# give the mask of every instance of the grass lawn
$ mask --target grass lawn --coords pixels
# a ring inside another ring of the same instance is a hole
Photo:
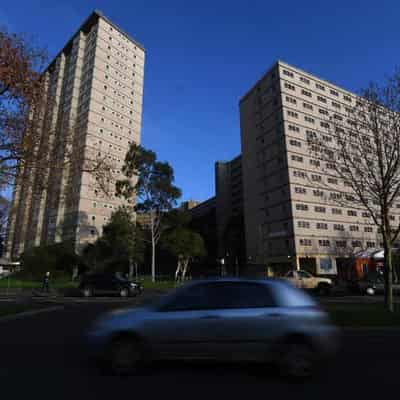
[[[7,278],[0,279],[0,288],[8,288],[13,289],[17,288],[32,289],[37,289],[42,287],[42,280],[34,280],[16,275],[18,276],[11,276]],[[71,276],[62,276],[56,278],[50,279],[50,288],[73,288],[77,286],[77,282],[71,282]]]
[[[174,280],[161,280],[154,282],[152,282],[151,277],[146,277],[138,280],[143,284],[144,289],[156,289],[163,290],[167,291],[173,289],[177,286]]]
[[[332,319],[338,326],[345,327],[400,327],[400,304],[395,304],[395,313],[390,313],[384,309],[383,304],[327,304],[322,307],[328,312]]]
[[[19,304],[13,303],[9,304],[7,303],[3,303],[1,304],[0,305],[0,317],[16,314],[28,311],[37,310],[47,308],[50,306],[48,305],[34,303],[36,304]]]

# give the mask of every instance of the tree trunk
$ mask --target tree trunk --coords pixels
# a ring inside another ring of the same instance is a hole
[[[186,277],[186,274],[188,270],[189,259],[186,259],[184,262],[184,266],[182,274],[182,281],[184,281]]]
[[[152,282],[155,282],[156,279],[155,274],[155,241],[153,236],[152,239]]]
[[[181,259],[182,258],[178,257],[177,268],[175,274],[175,281],[177,282],[179,278],[179,275],[181,271]]]
[[[391,246],[387,237],[384,234],[384,250],[385,256],[384,260],[385,292],[385,305],[388,311],[392,312],[394,311],[393,306],[393,295],[392,284],[393,274],[392,257]]]
[[[131,279],[132,281],[133,275],[134,266],[132,260],[130,260],[129,263],[129,271],[128,275],[130,281]]]
[[[155,272],[155,246],[156,248],[155,238],[154,225],[155,223],[153,211],[151,211],[151,233],[152,253],[152,265],[151,269],[152,275],[152,282],[154,283],[156,279]]]

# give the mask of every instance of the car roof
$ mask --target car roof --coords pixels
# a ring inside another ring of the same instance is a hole
[[[211,278],[198,279],[186,282],[184,286],[188,286],[203,283],[219,283],[223,282],[228,283],[255,283],[268,284],[272,284],[279,283],[286,284],[286,282],[280,279],[276,278],[254,278],[248,277],[244,278],[232,277],[209,277]]]

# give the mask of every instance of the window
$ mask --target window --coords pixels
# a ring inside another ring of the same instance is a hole
[[[307,192],[308,191],[304,188],[300,187],[295,187],[295,193],[302,194],[306,194]]]
[[[321,206],[315,206],[314,209],[315,212],[324,213],[326,212],[326,208]]]
[[[336,90],[330,89],[330,94],[331,94],[338,97],[339,95],[339,94]]]
[[[311,104],[307,103],[303,103],[303,107],[306,109],[311,110],[313,110],[313,106]]]
[[[338,115],[339,114],[335,114],[334,113],[333,118],[339,120],[339,121],[343,121],[343,120],[342,116]]]
[[[320,161],[318,160],[310,159],[309,162],[310,160],[310,164],[316,167],[319,167],[320,165]]]
[[[312,96],[311,92],[307,91],[303,89],[301,92],[302,94],[306,96],[311,98]]]
[[[325,128],[329,128],[330,124],[329,126],[329,123],[321,121],[320,124],[320,126]]]
[[[335,102],[332,101],[332,106],[338,109],[342,108],[341,107],[341,105],[339,103]]]
[[[317,229],[326,230],[328,229],[328,224],[326,223],[317,223],[316,226]]]
[[[319,113],[323,115],[329,115],[329,112],[327,110],[323,109],[319,109]]]
[[[316,132],[314,132],[310,130],[306,130],[306,136],[308,140],[313,140],[317,138],[317,136]]]
[[[310,223],[306,221],[298,221],[298,227],[301,228],[310,228]]]
[[[295,75],[291,72],[286,70],[283,70],[283,74],[293,78],[294,76]]]
[[[292,98],[293,97],[286,96],[286,101],[290,103],[295,104],[297,103],[296,99]]]
[[[267,286],[258,283],[232,282],[221,282],[215,283],[198,284],[189,288],[185,288],[177,292],[175,296],[160,310],[163,311],[183,311],[207,309],[213,309],[258,308],[271,307],[275,306],[275,301]]]
[[[295,86],[290,84],[286,82],[285,81],[284,87],[286,88],[294,91],[295,90]]]
[[[362,247],[362,245],[361,241],[352,241],[352,247]]]
[[[303,157],[295,155],[292,155],[291,158],[293,161],[302,162],[303,162]]]
[[[300,81],[306,84],[310,84],[310,80],[302,76],[300,76]]]
[[[318,83],[316,83],[315,86],[317,89],[325,91],[325,87],[322,85]]]
[[[301,142],[293,139],[290,139],[289,143],[291,143],[289,144],[297,147],[301,147]]]
[[[287,115],[292,117],[294,118],[298,118],[298,114],[295,112],[288,110],[287,113]]]
[[[330,194],[330,198],[333,200],[337,200],[342,198],[342,194],[340,193],[331,192]]]
[[[324,247],[329,247],[330,245],[330,241],[328,240],[320,240],[318,241],[319,245],[319,246]]]
[[[338,180],[335,178],[328,177],[327,180],[328,183],[332,184],[336,184],[336,185],[338,184]]]
[[[336,241],[336,247],[342,247],[342,248],[346,247],[347,244],[346,241],[342,240],[343,241]]]
[[[324,192],[320,190],[313,190],[313,195],[316,197],[323,197]]]
[[[343,99],[349,102],[351,102],[352,101],[350,96],[344,95],[343,94]]]
[[[313,181],[321,182],[322,181],[322,177],[320,175],[316,175],[312,174],[311,177]]]
[[[371,217],[370,216],[370,213],[368,212],[362,212],[362,217],[367,218]]]
[[[344,230],[344,225],[340,224],[334,224],[333,226],[334,230],[340,231],[344,231],[345,229]]]
[[[315,123],[315,120],[312,118],[308,116],[305,116],[304,119],[305,121],[313,124]]]
[[[359,227],[356,225],[350,225],[349,227],[350,231],[354,232],[358,232],[359,231]]]
[[[374,243],[376,242],[368,241],[367,240],[366,244],[368,248],[374,248],[376,244]]]
[[[373,228],[368,226],[364,227],[364,232],[367,232],[372,233],[373,232]]]
[[[288,129],[295,132],[299,132],[300,131],[299,127],[298,127],[294,125],[288,125]]]
[[[303,211],[308,211],[308,205],[304,204],[296,204],[296,210]]]
[[[301,246],[311,246],[312,244],[311,240],[309,239],[300,239],[299,242]]]
[[[321,102],[326,103],[327,101],[324,97],[320,96],[317,96],[317,100]]]
[[[294,172],[293,170],[293,176],[305,179],[307,176],[305,172],[301,171],[299,171],[295,170]]]

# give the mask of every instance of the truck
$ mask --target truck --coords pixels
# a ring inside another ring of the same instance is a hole
[[[307,290],[311,290],[316,291],[320,294],[325,295],[329,294],[333,286],[333,281],[328,278],[318,277],[314,276],[308,272],[303,270],[289,270],[284,277],[284,279],[291,283],[295,287]]]

